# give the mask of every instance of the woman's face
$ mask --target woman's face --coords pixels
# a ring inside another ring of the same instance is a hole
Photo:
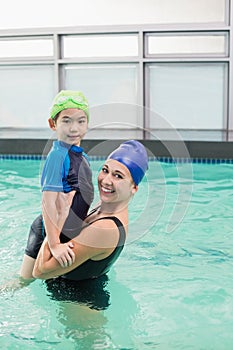
[[[128,169],[124,165],[117,161],[112,159],[108,159],[103,166],[99,174],[98,179],[98,186],[101,200],[108,203],[129,201],[133,194],[137,192],[138,187],[135,184]]]

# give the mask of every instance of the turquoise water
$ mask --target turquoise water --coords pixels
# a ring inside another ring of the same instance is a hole
[[[232,349],[233,339],[233,187],[233,165],[181,164],[177,165],[151,162],[147,177],[130,205],[130,215],[131,223],[128,242],[121,256],[109,274],[108,288],[111,296],[111,305],[104,311],[91,310],[84,306],[51,300],[42,281],[36,281],[21,289],[3,289],[0,294],[0,349],[112,349],[137,350],[152,349],[171,350],[176,349],[225,350]],[[14,279],[20,267],[30,224],[40,210],[40,162],[25,160],[1,160],[0,165],[0,214],[1,232],[0,255],[0,286]],[[95,181],[101,162],[93,161],[92,166]]]

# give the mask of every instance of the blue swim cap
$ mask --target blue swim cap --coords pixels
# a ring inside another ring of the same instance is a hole
[[[113,159],[118,161],[127,167],[132,177],[135,184],[138,185],[141,181],[144,176],[146,171],[148,168],[148,158],[146,150],[144,146],[139,142],[135,140],[130,140],[123,143],[115,150],[108,156],[108,159]]]

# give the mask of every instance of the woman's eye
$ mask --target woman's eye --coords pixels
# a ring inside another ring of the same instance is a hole
[[[107,169],[106,168],[102,168],[102,171],[105,173],[107,173]]]
[[[119,174],[115,174],[115,177],[120,179],[124,178]]]

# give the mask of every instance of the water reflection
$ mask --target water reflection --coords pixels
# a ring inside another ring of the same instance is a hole
[[[136,349],[136,340],[132,339],[133,331],[132,331],[134,319],[137,317],[138,309],[136,301],[133,298],[129,289],[115,279],[115,275],[111,271],[111,280],[106,275],[100,278],[92,281],[84,281],[81,283],[70,281],[68,283],[62,279],[51,280],[46,282],[46,288],[50,299],[58,301],[56,304],[58,321],[65,327],[64,334],[65,339],[69,340],[77,345],[77,349],[117,349],[121,348]]]

